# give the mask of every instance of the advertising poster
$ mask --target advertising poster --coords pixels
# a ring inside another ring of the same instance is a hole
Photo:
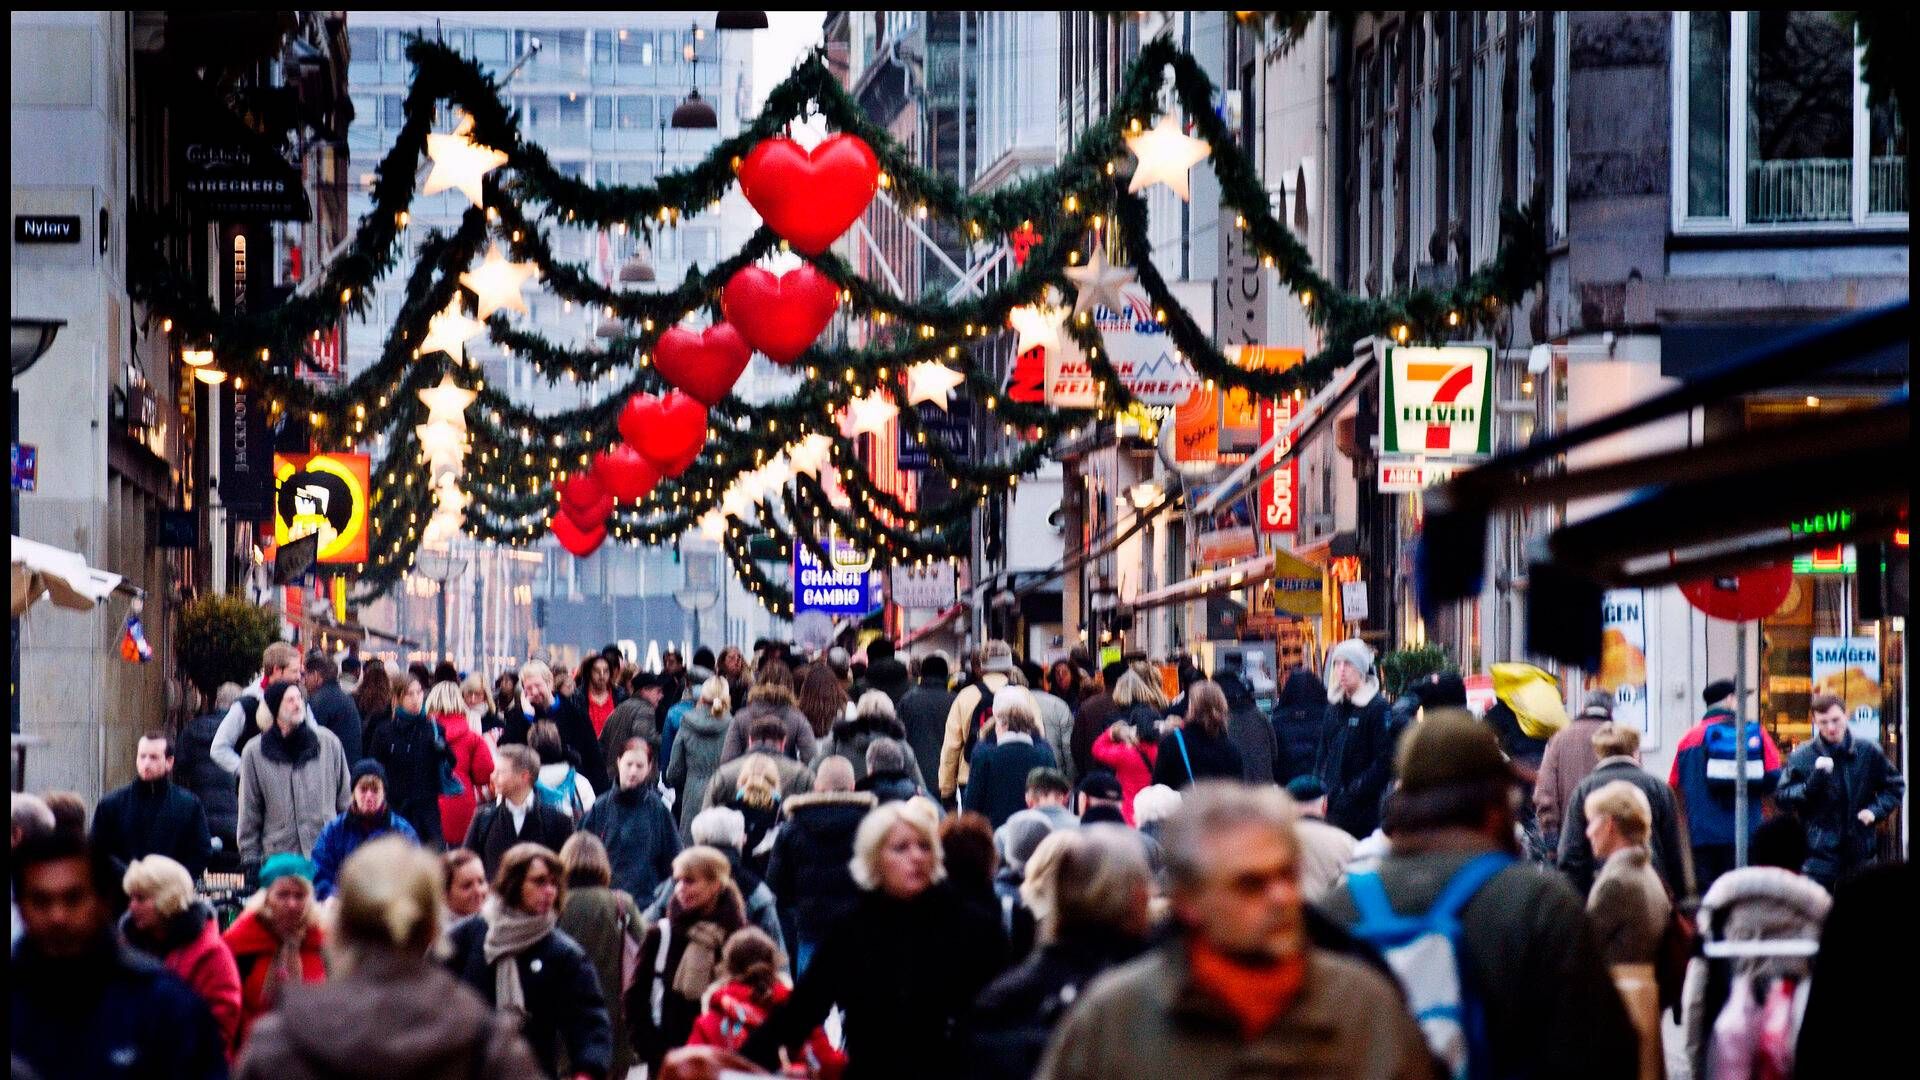
[[[322,564],[358,563],[368,560],[369,456],[362,454],[334,453],[330,454],[275,454],[272,460],[276,482],[274,504],[274,535],[276,546],[315,533],[319,535],[317,561]]]
[[[1297,532],[1297,461],[1290,457],[1291,443],[1283,443],[1263,466],[1284,458],[1284,463],[1261,480],[1258,498],[1258,527],[1261,532],[1277,534]],[[1289,397],[1261,401],[1259,409],[1259,441],[1261,445],[1292,423],[1294,403]]]
[[[1220,436],[1220,415],[1218,409],[1218,391],[1195,389],[1186,400],[1174,409],[1175,438],[1175,461],[1182,463],[1206,464],[1217,461]]]
[[[1607,590],[1603,602],[1603,635],[1600,667],[1597,678],[1598,687],[1614,695],[1614,722],[1631,725],[1644,734],[1649,734],[1649,712],[1647,698],[1647,674],[1645,597],[1643,589]]]
[[[1255,557],[1258,553],[1258,539],[1253,527],[1252,512],[1247,499],[1243,497],[1226,504],[1211,514],[1196,520],[1197,531],[1193,548],[1196,566],[1203,569]],[[1204,497],[1211,488],[1196,485],[1191,494],[1195,503]]]
[[[1093,317],[1106,343],[1105,354],[1130,392],[1144,405],[1178,406],[1203,382],[1176,348],[1143,289],[1131,285],[1123,292],[1128,304],[1123,312],[1096,305]],[[1046,349],[1047,403],[1056,408],[1091,408],[1098,403],[1098,381],[1087,358],[1063,334],[1063,349]],[[1184,285],[1174,287],[1175,297],[1194,315],[1200,331],[1210,333],[1211,298],[1197,295]],[[1212,283],[1197,283],[1202,292],[1210,290]]]
[[[1856,739],[1878,745],[1880,738],[1880,710],[1883,696],[1878,638],[1870,636],[1827,637],[1816,636],[1811,639],[1812,657],[1811,674],[1813,694],[1833,694],[1844,702],[1849,718],[1849,725]]]

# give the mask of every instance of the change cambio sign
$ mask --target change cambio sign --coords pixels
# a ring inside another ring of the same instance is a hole
[[[832,540],[825,545],[831,564],[823,567],[807,544],[796,542],[794,546],[793,592],[795,612],[816,611],[831,615],[864,615],[876,605],[875,575],[871,572],[872,558],[844,541]]]

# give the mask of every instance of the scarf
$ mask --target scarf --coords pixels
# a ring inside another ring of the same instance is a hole
[[[495,1008],[513,1013],[523,1021],[527,1014],[526,998],[517,962],[518,956],[550,935],[557,925],[558,914],[550,912],[544,916],[537,916],[508,907],[495,897],[488,900],[480,915],[488,925],[483,947],[484,960],[495,969]]]
[[[1264,1031],[1293,1004],[1303,986],[1307,963],[1305,951],[1264,968],[1252,967],[1196,938],[1189,946],[1191,977],[1195,987],[1230,1010],[1239,1024],[1243,1038],[1252,1039]]]
[[[672,990],[683,999],[696,1002],[714,982],[722,950],[727,939],[744,925],[743,907],[736,886],[729,883],[715,899],[711,911],[699,914],[687,913],[676,898],[670,901],[668,909],[668,931],[683,926],[686,943],[672,979]]]
[[[290,983],[296,985],[304,981],[304,967],[302,961],[302,946],[308,931],[309,926],[303,925],[297,932],[280,939],[264,980],[262,994],[262,1001],[269,1009],[277,1002],[282,985]],[[263,917],[261,924],[272,932],[270,923]]]

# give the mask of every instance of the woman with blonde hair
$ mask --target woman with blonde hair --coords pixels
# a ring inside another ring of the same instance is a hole
[[[674,738],[664,778],[667,785],[674,790],[683,837],[690,831],[692,819],[702,807],[706,789],[716,769],[727,759],[722,753],[730,737],[730,727],[739,721],[730,714],[731,692],[726,680],[714,676],[702,684],[695,707],[686,713]]]
[[[612,868],[607,849],[593,833],[576,832],[561,846],[560,859],[566,870],[566,892],[558,926],[579,944],[593,964],[610,1019],[613,1051],[613,1077],[624,1077],[637,1061],[628,1032],[625,991],[636,973],[645,930],[635,899],[611,887]]]
[[[836,1004],[844,1010],[848,1078],[955,1077],[960,1064],[953,1035],[978,991],[1004,966],[1005,940],[996,912],[964,902],[946,882],[935,807],[924,798],[879,805],[860,822],[849,870],[863,894],[858,906],[827,934],[785,1005],[776,1008],[743,1047],[742,1054],[764,1066],[776,1066],[781,1048],[797,1053]]]
[[[236,1048],[244,1046],[254,1022],[276,1006],[288,986],[326,981],[328,968],[323,950],[326,938],[316,904],[313,880],[316,866],[306,858],[288,851],[268,857],[259,874],[260,889],[248,900],[240,917],[224,932],[223,940],[233,954],[242,989],[242,1006]]]
[[[747,925],[744,902],[732,878],[731,865],[725,853],[713,847],[695,846],[682,851],[673,862],[673,891],[665,915],[649,928],[641,945],[639,970],[633,988],[634,1000],[647,1002],[647,1013],[630,1017],[635,1045],[648,1060],[650,1076],[659,1074],[659,1064],[669,1050],[686,1044],[701,1010],[702,996],[717,979],[723,946],[729,937]]]
[[[905,727],[898,718],[893,700],[883,691],[869,690],[860,697],[852,717],[835,722],[828,737],[819,742],[812,761],[815,767],[827,757],[837,755],[847,758],[853,764],[857,785],[865,780],[867,772],[867,751],[874,741],[888,738],[904,742],[907,736]],[[911,769],[916,786],[923,785],[917,761]]]
[[[447,755],[452,759],[446,772],[461,789],[458,794],[449,794],[445,774],[438,802],[441,836],[449,843],[457,843],[463,838],[491,780],[494,766],[490,744],[479,733],[478,721],[471,713],[476,696],[485,708],[485,686],[477,676],[470,676],[462,688],[448,682],[436,684],[426,697],[426,711],[440,729]]]
[[[539,1068],[511,1013],[497,1012],[430,957],[442,935],[441,863],[433,855],[397,838],[380,838],[360,847],[342,868],[334,918],[335,936],[328,950],[336,977],[324,985],[295,988],[275,1011],[259,1020],[236,1074],[242,1080],[318,1080],[322,1078],[461,1077],[510,1080],[539,1074]]]
[[[719,793],[715,804],[738,811],[744,819],[745,839],[741,849],[743,858],[756,875],[764,877],[771,850],[766,838],[778,827],[782,808],[783,785],[779,770],[773,759],[764,753],[753,753],[744,758],[733,791]]]
[[[128,866],[121,883],[129,904],[119,927],[126,944],[159,960],[206,1001],[219,1028],[231,1059],[242,1011],[240,978],[233,955],[222,939],[218,922],[209,904],[197,898],[192,878],[182,863],[158,854],[136,860]]]
[[[1166,700],[1155,679],[1151,681],[1140,673],[1141,664],[1120,676],[1112,692],[1115,707],[1114,720],[1094,742],[1092,752],[1094,759],[1114,772],[1122,787],[1121,813],[1129,825],[1134,823],[1134,799],[1141,790],[1152,784],[1160,750],[1160,723],[1166,709]]]

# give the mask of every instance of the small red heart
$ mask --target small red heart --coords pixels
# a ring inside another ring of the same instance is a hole
[[[574,523],[565,513],[555,515],[551,527],[551,532],[563,547],[575,556],[583,558],[591,554],[605,541],[607,533],[604,522],[597,526],[586,528]]]
[[[751,359],[751,347],[735,327],[723,322],[700,333],[678,327],[667,330],[659,340],[654,353],[654,366],[668,383],[710,407],[725,398]]]
[[[591,473],[578,473],[560,484],[560,506],[562,513],[584,528],[604,523],[614,508],[614,497]]]
[[[645,498],[658,483],[659,473],[645,458],[629,445],[620,443],[594,457],[591,475],[618,501],[636,502]]]
[[[665,476],[677,477],[697,459],[705,444],[707,424],[707,407],[694,398],[677,390],[660,397],[647,394],[635,394],[624,408],[618,422],[619,429],[628,443]]]
[[[811,347],[826,327],[839,305],[839,290],[835,283],[811,264],[804,264],[780,276],[754,265],[744,268],[731,277],[720,298],[726,317],[746,343],[778,363],[792,363]]]
[[[843,133],[826,138],[809,153],[790,139],[778,136],[755,144],[738,171],[742,192],[768,225],[798,251],[811,255],[821,254],[862,215],[878,190],[879,164],[870,146],[857,136]]]

